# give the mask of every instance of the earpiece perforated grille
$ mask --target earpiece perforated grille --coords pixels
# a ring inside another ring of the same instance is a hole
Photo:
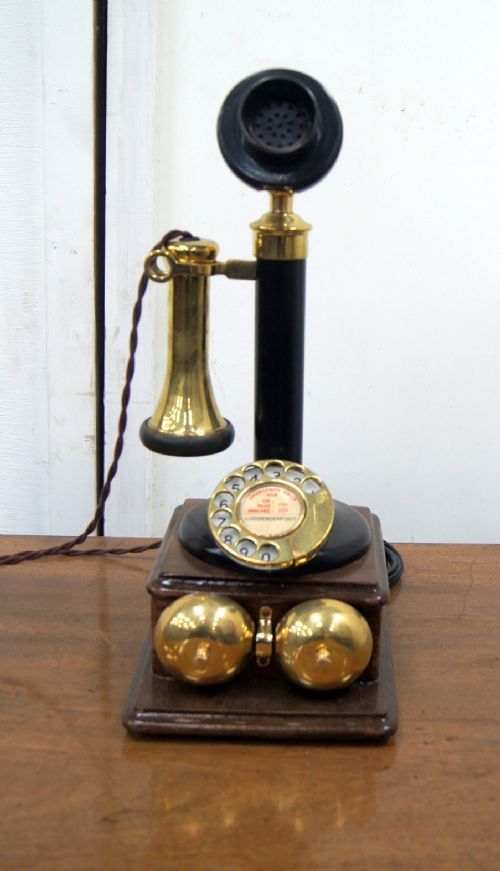
[[[252,135],[266,148],[290,149],[298,146],[308,137],[313,123],[309,113],[305,107],[285,100],[272,100],[261,106],[256,112],[251,123]]]

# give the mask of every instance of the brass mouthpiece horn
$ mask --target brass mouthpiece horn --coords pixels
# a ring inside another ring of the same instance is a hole
[[[218,246],[212,241],[199,239],[171,243],[166,248],[152,251],[146,259],[145,270],[150,278],[157,281],[169,281],[168,353],[166,374],[160,398],[152,416],[141,425],[140,436],[144,445],[155,452],[177,456],[200,456],[219,452],[230,446],[234,439],[234,427],[222,415],[218,408],[213,392],[208,366],[209,277],[215,271]],[[158,264],[158,258],[166,258],[170,269],[163,273]]]

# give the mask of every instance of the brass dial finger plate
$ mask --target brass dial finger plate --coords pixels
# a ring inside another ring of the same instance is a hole
[[[311,470],[297,463],[281,460],[270,459],[254,461],[239,467],[224,477],[214,490],[209,502],[208,511],[209,526],[216,542],[225,553],[238,562],[256,569],[273,570],[296,566],[306,562],[315,555],[330,533],[334,519],[334,502],[324,482]]]

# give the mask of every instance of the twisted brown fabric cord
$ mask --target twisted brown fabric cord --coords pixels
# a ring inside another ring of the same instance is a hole
[[[82,533],[63,544],[40,550],[26,550],[0,557],[0,565],[11,565],[48,556],[60,555],[69,556],[90,556],[110,554],[119,555],[130,553],[139,553],[158,548],[161,543],[160,539],[151,544],[127,548],[119,548],[76,550],[77,546],[83,543],[96,528],[104,513],[104,507],[110,492],[112,482],[117,472],[119,460],[123,450],[124,436],[127,424],[127,410],[130,398],[132,380],[135,367],[135,357],[138,341],[138,326],[142,311],[142,303],[148,284],[148,277],[144,272],[139,282],[137,298],[133,309],[132,326],[129,342],[129,357],[127,362],[125,383],[121,398],[121,411],[118,424],[118,433],[114,449],[112,462],[109,467],[105,481],[100,493],[94,516]],[[154,248],[166,247],[173,239],[194,239],[191,233],[172,229]]]

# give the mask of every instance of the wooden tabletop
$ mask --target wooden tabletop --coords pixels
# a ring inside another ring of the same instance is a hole
[[[135,663],[147,632],[149,605],[145,583],[153,555],[69,559],[61,557],[0,568],[1,680],[1,735],[0,862],[1,869],[174,869],[395,869],[500,869],[500,546],[403,545],[407,574],[388,605],[400,711],[400,730],[387,745],[331,745],[224,742],[188,739],[132,739],[119,722]],[[54,539],[2,537],[1,553],[54,543]]]

